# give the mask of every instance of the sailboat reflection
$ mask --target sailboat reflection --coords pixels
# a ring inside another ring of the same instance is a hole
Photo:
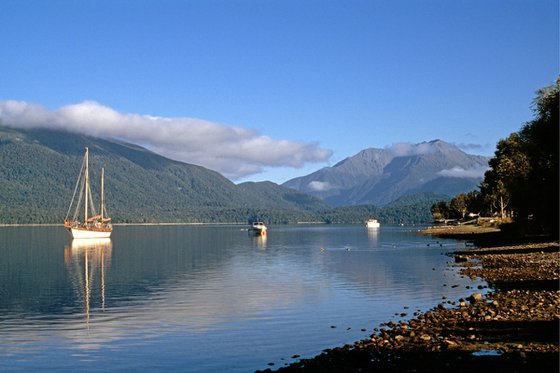
[[[72,240],[71,244],[65,246],[64,253],[64,260],[66,268],[68,269],[77,298],[84,302],[84,309],[86,317],[86,323],[89,329],[90,307],[95,307],[99,298],[94,294],[100,294],[100,301],[101,309],[104,310],[105,306],[105,273],[110,264],[112,248],[112,243],[110,238],[100,238],[98,239],[76,239]]]

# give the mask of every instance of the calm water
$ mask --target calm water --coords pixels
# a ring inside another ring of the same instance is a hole
[[[452,260],[444,253],[464,248],[463,242],[432,239],[402,227],[383,227],[377,232],[358,226],[270,226],[268,237],[251,237],[238,226],[117,226],[111,240],[84,243],[71,240],[63,227],[0,228],[0,371],[12,370],[31,371],[60,370],[187,371],[200,372],[234,371],[245,372],[283,366],[296,360],[291,356],[312,357],[321,351],[366,338],[380,323],[403,318],[394,314],[428,310],[442,301],[442,296],[454,301],[473,292],[465,287],[479,285],[461,277],[446,263]]]

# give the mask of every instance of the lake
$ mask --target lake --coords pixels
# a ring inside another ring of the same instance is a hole
[[[62,227],[0,227],[0,371],[98,371],[115,370],[130,371],[247,372],[280,367],[298,360],[294,355],[309,358],[329,349],[369,337],[380,323],[410,318],[414,312],[427,310],[446,300],[456,301],[471,294],[478,285],[486,285],[460,276],[446,253],[465,248],[465,242],[433,238],[415,233],[416,228],[382,226],[378,231],[355,225],[302,225],[270,226],[267,237],[250,237],[243,226],[115,226],[111,240],[74,242]]]

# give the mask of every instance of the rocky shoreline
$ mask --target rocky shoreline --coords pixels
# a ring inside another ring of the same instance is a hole
[[[487,281],[493,291],[485,294],[474,293],[467,299],[445,300],[434,308],[407,321],[391,322],[381,325],[370,338],[342,347],[327,350],[312,359],[303,359],[276,371],[281,372],[470,372],[478,370],[500,372],[559,372],[559,342],[560,294],[559,290],[560,254],[558,241],[526,244],[510,244],[506,246],[489,246],[454,253],[455,261],[462,274],[474,278],[479,277]]]

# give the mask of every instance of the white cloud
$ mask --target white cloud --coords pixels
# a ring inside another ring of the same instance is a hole
[[[428,143],[413,144],[409,143],[396,143],[387,148],[386,148],[393,156],[397,157],[417,155],[427,154],[435,152],[435,150],[432,144]]]
[[[485,173],[488,169],[488,167],[480,167],[468,169],[464,169],[460,167],[452,167],[454,168],[442,170],[438,172],[438,175],[446,177],[463,178],[483,178]]]
[[[487,153],[492,150],[492,147],[488,144],[466,143],[459,143],[455,145],[466,152],[474,152],[478,154],[483,153]]]
[[[326,161],[333,152],[322,148],[317,144],[286,140],[277,140],[263,135],[254,130],[219,124],[203,120],[182,117],[169,118],[135,114],[124,114],[93,101],[86,101],[76,104],[68,105],[52,111],[42,106],[19,101],[0,101],[0,120],[3,125],[19,128],[34,128],[41,127],[62,129],[94,136],[116,138],[141,145],[157,153],[172,159],[203,166],[215,170],[232,179],[262,172],[264,167],[301,167],[307,163]]]
[[[330,183],[329,182],[317,181],[310,181],[312,182],[308,183],[308,187],[313,191],[319,192],[323,191],[327,191],[331,189],[332,187]]]

